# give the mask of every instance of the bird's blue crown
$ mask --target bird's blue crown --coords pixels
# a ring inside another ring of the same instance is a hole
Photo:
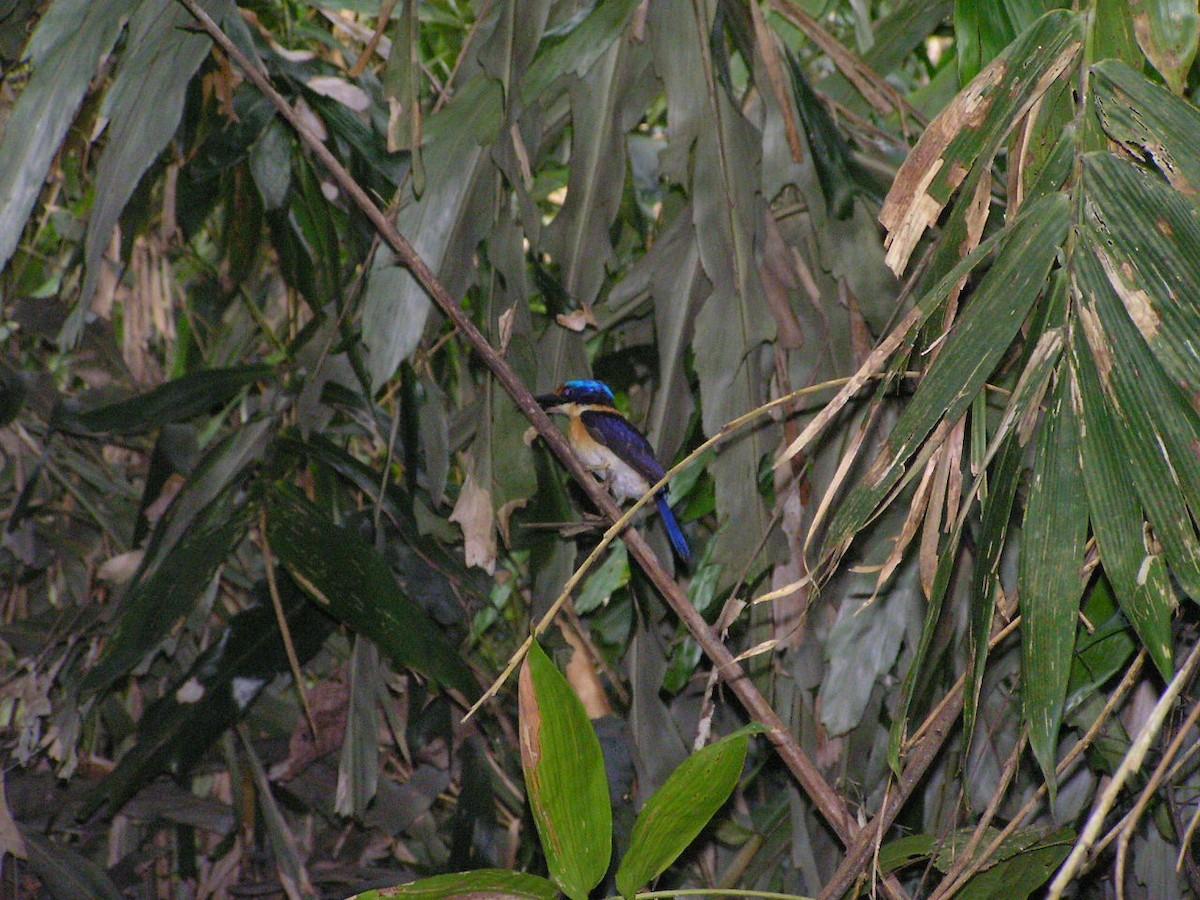
[[[586,404],[593,404],[611,406],[615,405],[615,398],[608,386],[599,381],[587,379],[569,380],[561,387],[557,393],[564,401]]]

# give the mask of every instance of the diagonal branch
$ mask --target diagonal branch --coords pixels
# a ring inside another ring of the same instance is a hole
[[[551,449],[601,511],[614,523],[621,512],[602,485],[587,473],[559,431],[503,357],[482,334],[430,268],[325,145],[313,134],[263,73],[236,46],[195,0],[178,0],[284,118],[344,192],[364,214],[427,293],[460,331]],[[718,672],[752,718],[764,724],[777,753],[836,834],[847,846],[861,839],[861,830],[842,796],[831,787],[780,718],[690,602],[681,587],[671,577],[640,534],[631,528],[624,537],[627,549],[693,635]],[[894,879],[883,882],[884,891],[893,899],[907,896]]]

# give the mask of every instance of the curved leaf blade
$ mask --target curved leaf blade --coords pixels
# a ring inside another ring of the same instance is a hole
[[[607,871],[612,850],[612,812],[602,750],[594,729],[573,689],[535,641],[521,668],[519,677],[520,737],[522,765],[532,811],[551,877],[572,900],[585,900]]]
[[[617,889],[627,900],[674,862],[699,834],[730,796],[742,773],[750,735],[765,730],[761,725],[750,725],[690,756],[648,801],[635,822],[628,852],[623,859],[616,877]]]

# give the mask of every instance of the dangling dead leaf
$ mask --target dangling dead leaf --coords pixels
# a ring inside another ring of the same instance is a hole
[[[490,492],[479,484],[475,477],[473,457],[466,453],[466,476],[455,507],[450,517],[450,521],[459,523],[463,531],[465,543],[465,560],[468,565],[479,566],[490,574],[494,574],[497,551],[495,517]]]
[[[573,654],[566,668],[566,677],[582,704],[589,719],[595,720],[611,714],[613,710],[597,672],[597,664],[589,650],[572,628],[560,620],[559,627],[566,641],[572,646]]]

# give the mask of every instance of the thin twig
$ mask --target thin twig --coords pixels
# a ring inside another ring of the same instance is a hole
[[[315,745],[319,740],[316,723],[304,688],[301,669],[283,607],[282,600],[277,583],[273,554],[269,542],[266,508],[260,509],[259,529],[259,539],[269,592],[298,696],[304,711]]]
[[[1072,748],[1056,768],[1056,778],[1061,780],[1071,771],[1074,765],[1094,742],[1102,729],[1123,701],[1125,696],[1138,680],[1146,658],[1144,649],[1134,660],[1122,681],[1114,691],[1086,733]],[[980,869],[1041,804],[1048,791],[1047,785],[1043,783],[1000,833],[996,835],[978,858],[970,863],[952,882],[943,881],[935,895],[948,898],[955,895]]]
[[[1148,719],[1098,800],[1080,836],[1063,866],[1051,884],[1048,896],[1052,900],[1059,900],[1067,887],[1083,869],[1108,814],[1112,809],[1129,778],[1140,768],[1145,756],[1183,689],[1200,663],[1200,643],[1196,643],[1184,665],[1177,673],[1161,696]]]

